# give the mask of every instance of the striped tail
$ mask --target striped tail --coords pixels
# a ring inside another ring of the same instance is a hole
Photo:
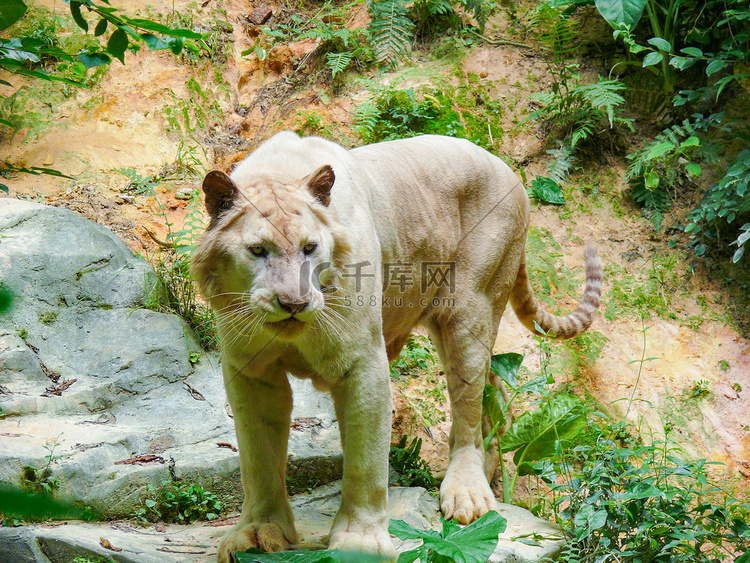
[[[518,318],[528,329],[537,334],[542,334],[537,330],[536,325],[540,326],[546,336],[559,340],[574,337],[586,331],[590,326],[599,307],[603,278],[603,272],[601,262],[597,252],[593,245],[587,244],[585,248],[586,282],[584,293],[577,309],[570,314],[562,316],[551,314],[543,309],[535,297],[529,281],[525,259],[520,265],[516,281],[510,295],[511,304]]]

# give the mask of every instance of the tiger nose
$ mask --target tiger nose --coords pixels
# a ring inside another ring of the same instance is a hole
[[[280,308],[284,311],[289,313],[293,315],[302,312],[306,308],[310,301],[289,301],[283,300],[279,297],[277,300]]]

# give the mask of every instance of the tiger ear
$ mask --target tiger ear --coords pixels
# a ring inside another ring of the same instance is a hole
[[[229,176],[221,171],[215,170],[208,173],[203,182],[202,186],[205,196],[205,205],[213,224],[216,221],[220,213],[231,208],[238,191],[236,186]]]
[[[314,197],[324,206],[328,206],[330,202],[330,192],[335,181],[335,175],[331,165],[323,165],[304,179],[302,183],[306,183],[308,188]]]

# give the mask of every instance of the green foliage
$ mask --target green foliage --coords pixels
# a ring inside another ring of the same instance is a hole
[[[461,16],[456,10],[454,3],[447,0],[416,0],[410,4],[404,0],[372,0],[369,4],[371,19],[369,27],[370,40],[377,62],[392,66],[405,56],[415,38],[425,42],[441,34],[458,33],[463,27]],[[495,3],[487,0],[459,0],[458,4],[463,12],[470,13],[476,20],[482,34],[488,17]]]
[[[373,100],[357,106],[354,115],[355,129],[361,138],[367,143],[414,136],[420,134],[427,133],[432,127],[434,122],[440,115],[441,108],[435,99],[418,96],[413,88],[403,89],[374,86]],[[456,118],[456,126],[461,125]]]
[[[10,310],[13,306],[15,300],[15,296],[11,290],[0,283],[0,315]]]
[[[189,268],[189,261],[197,239],[206,227],[201,209],[202,204],[198,190],[194,190],[186,209],[186,214],[183,228],[172,231],[172,224],[167,222],[168,231],[166,244],[170,247],[166,259],[161,256],[157,259],[154,265],[156,276],[145,306],[153,310],[177,314],[194,330],[203,349],[210,350],[217,348],[218,342],[215,313],[199,300],[196,286],[190,275]]]
[[[169,49],[176,54],[182,50],[186,40],[201,40],[201,34],[185,29],[174,29],[150,20],[129,17],[107,3],[93,0],[69,1],[71,16],[78,27],[87,33],[90,27],[87,17],[94,16],[98,21],[93,31],[94,36],[106,41],[106,45],[90,44],[88,48],[78,53],[69,53],[57,48],[52,33],[60,33],[54,28],[47,38],[31,35],[0,39],[0,67],[13,73],[48,80],[59,80],[80,85],[80,81],[72,81],[42,70],[28,69],[26,62],[36,63],[50,57],[71,62],[80,62],[83,66],[83,76],[86,69],[110,63],[113,57],[124,63],[125,52],[129,50],[135,52],[144,44],[151,50]],[[22,0],[5,0],[5,6],[0,15],[0,26],[4,29],[14,22],[20,22],[27,11]]]
[[[144,507],[138,510],[136,516],[141,520],[157,522],[188,524],[200,520],[212,520],[218,518],[222,510],[222,505],[211,492],[206,491],[196,485],[167,480],[162,482],[162,486],[158,489],[151,485],[147,487],[148,495],[144,500]]]
[[[465,138],[487,149],[494,148],[495,144],[503,135],[500,119],[503,113],[503,108],[478,81],[478,77],[471,73],[465,77],[462,72],[457,72],[458,86],[440,84],[417,91],[413,88],[400,89],[371,82],[366,82],[371,91],[371,99],[356,106],[354,114],[355,129],[362,140],[369,143],[415,136],[422,134],[437,134]]]
[[[371,21],[369,27],[370,38],[377,61],[383,64],[393,65],[406,55],[413,40],[415,26],[413,21],[408,17],[409,11],[406,0],[373,0],[369,6]],[[422,6],[429,3],[422,2]],[[418,4],[416,9],[420,9]]]
[[[511,426],[502,439],[500,443],[503,453],[515,452],[514,461],[518,467],[525,462],[539,461],[553,457],[559,445],[558,441],[565,443],[573,439],[582,431],[585,424],[585,414],[582,401],[576,397],[564,394],[553,396],[541,403],[537,409],[524,412]]]
[[[722,490],[708,485],[708,461],[682,461],[665,441],[639,446],[623,432],[623,425],[591,426],[589,437],[564,455],[557,468],[564,477],[563,482],[545,479],[555,498],[553,505],[557,520],[569,538],[560,560],[574,562],[605,561],[615,552],[621,562],[678,562],[705,563],[728,560],[732,557],[731,553],[744,552],[750,548],[749,506],[722,494]]]
[[[669,319],[676,318],[670,299],[680,288],[679,280],[675,270],[679,257],[675,255],[662,255],[652,258],[651,267],[641,272],[640,276],[628,275],[617,276],[615,267],[607,270],[612,274],[607,276],[611,284],[611,289],[605,302],[606,306],[605,313],[606,318],[612,320],[625,311],[642,318],[650,318],[654,315]]]
[[[736,158],[719,182],[710,188],[704,195],[699,205],[687,218],[686,231],[693,234],[693,243],[699,255],[704,253],[706,249],[706,242],[711,241],[719,242],[721,233],[725,228],[732,232],[732,224],[736,219],[750,217],[750,150],[743,150]],[[750,222],[739,227],[740,233],[732,243],[738,247],[733,256],[733,262],[737,262],[743,257],[746,240],[750,239]]]
[[[425,460],[420,457],[420,454],[422,442],[421,438],[416,437],[407,445],[408,438],[404,435],[397,444],[391,446],[389,456],[389,462],[394,471],[398,474],[397,485],[409,487],[413,486],[422,487],[429,491],[435,490],[437,485],[433,477],[429,466]]]
[[[186,81],[186,86],[191,95],[187,98],[179,99],[171,91],[173,104],[160,109],[167,123],[167,131],[175,131],[185,135],[193,135],[197,133],[207,133],[216,123],[220,122],[223,115],[219,102],[214,91],[207,91],[193,76]]]
[[[410,335],[399,355],[391,364],[391,377],[397,379],[403,376],[410,376],[415,372],[419,371],[423,372],[428,370],[429,367],[435,364],[435,359],[433,353],[434,348],[426,337],[419,335]]]
[[[441,532],[433,530],[418,530],[400,520],[392,520],[388,532],[403,540],[422,540],[423,544],[417,548],[401,553],[397,563],[411,563],[418,559],[423,563],[439,563],[453,561],[457,563],[484,563],[497,546],[499,534],[506,530],[507,524],[506,520],[496,512],[491,511],[467,526],[461,528],[456,522],[443,520],[443,528]]]
[[[694,399],[698,400],[707,398],[710,394],[710,382],[705,380],[698,380],[693,383],[686,395],[687,399]]]
[[[671,207],[669,192],[681,187],[686,187],[689,182],[701,175],[701,167],[697,161],[701,155],[701,143],[699,137],[713,127],[717,117],[704,118],[700,113],[685,119],[681,123],[672,125],[657,135],[653,141],[645,143],[643,148],[628,155],[630,161],[625,178],[631,185],[631,195],[636,202],[648,210],[663,212]]]
[[[55,440],[44,445],[44,448],[47,452],[44,457],[46,464],[42,467],[24,466],[21,478],[22,486],[27,490],[33,493],[42,493],[48,495],[52,495],[55,490],[59,488],[60,484],[59,480],[54,475],[51,466],[62,457],[55,454],[55,450],[61,443],[59,435]]]
[[[501,378],[508,391],[507,400],[500,391],[492,385],[486,384],[483,399],[483,411],[493,428],[484,440],[484,448],[489,449],[493,439],[497,441],[498,449],[503,453],[514,452],[514,462],[518,469],[511,482],[508,477],[506,469],[501,456],[501,470],[503,474],[503,502],[510,502],[517,478],[522,474],[528,474],[536,471],[531,463],[550,459],[556,456],[562,446],[580,434],[585,424],[585,413],[582,401],[576,397],[564,394],[552,395],[545,386],[555,381],[543,372],[541,376],[520,386],[516,376],[524,356],[517,354],[500,354],[491,357],[491,370]],[[537,409],[525,412],[509,426],[502,436],[501,431],[507,424],[511,406],[518,397],[530,394],[542,394]]]
[[[373,0],[369,6],[371,21],[369,27],[370,38],[377,62],[388,64],[394,64],[407,53],[412,41],[414,30],[414,24],[408,17],[407,1],[403,0]]]
[[[315,39],[318,45],[315,51],[320,55],[320,60],[325,60],[327,68],[331,71],[332,79],[344,72],[354,63],[361,65],[371,63],[373,56],[369,41],[369,31],[360,29],[349,29],[342,23],[344,14],[337,8],[333,8],[327,3],[311,18],[304,19],[297,15],[291,15],[289,23],[277,23],[272,26],[263,26],[261,35],[252,47],[242,52],[242,57],[254,53],[262,63],[277,44],[306,39]]]
[[[559,146],[555,149],[549,149],[546,151],[553,159],[548,163],[549,179],[559,185],[566,180],[570,171],[574,166],[578,159],[574,156],[572,148],[561,141],[558,141]]]
[[[618,81],[601,79],[591,84],[579,84],[580,76],[577,71],[579,64],[571,63],[552,73],[554,80],[551,92],[540,93],[533,96],[542,106],[523,119],[522,123],[531,120],[541,120],[549,124],[554,131],[555,136],[562,139],[563,143],[572,153],[582,142],[594,140],[604,134],[608,129],[623,128],[633,130],[632,120],[618,115],[622,110],[625,100],[619,92],[625,89],[625,85]]]
[[[90,512],[83,508],[77,507],[71,504],[58,501],[51,498],[48,492],[35,493],[19,489],[7,483],[0,483],[0,516],[4,525],[8,525],[24,521],[54,519],[82,519],[90,517]]]

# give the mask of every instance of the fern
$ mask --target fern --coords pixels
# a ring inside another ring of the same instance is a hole
[[[530,20],[530,27],[533,31],[541,49],[546,53],[547,57],[558,63],[571,57],[580,47],[580,32],[578,24],[562,13],[562,11],[547,4],[542,4],[535,11]]]
[[[414,24],[407,16],[408,12],[405,0],[372,0],[370,6],[371,22],[369,28],[372,43],[376,58],[380,63],[393,64],[401,57],[405,55],[413,40]]]
[[[569,172],[573,167],[577,160],[573,153],[572,147],[564,143],[560,142],[560,146],[556,149],[551,149],[546,152],[554,158],[548,166],[548,177],[559,185],[567,178]]]
[[[583,97],[589,101],[594,108],[600,109],[605,111],[609,120],[610,128],[614,127],[614,116],[616,108],[625,104],[625,98],[616,92],[626,90],[625,85],[617,80],[600,80],[591,84],[578,87]]]
[[[632,120],[617,116],[616,112],[620,111],[625,102],[624,98],[617,92],[626,88],[623,84],[615,80],[606,80],[600,79],[594,83],[586,85],[577,84],[579,77],[575,71],[577,64],[569,64],[557,75],[565,78],[564,82],[555,82],[552,92],[536,94],[532,97],[543,105],[520,122],[535,119],[543,119],[552,125],[572,152],[579,144],[602,132],[608,123],[610,129],[625,127],[633,131]]]
[[[344,71],[350,64],[353,58],[353,52],[341,52],[337,53],[329,52],[326,55],[327,66],[332,70],[332,78],[335,78],[337,74]]]
[[[366,140],[372,138],[380,116],[380,109],[374,102],[368,101],[360,104],[356,107],[353,114],[355,129],[360,137]]]
[[[467,11],[473,12],[474,17],[479,25],[480,33],[484,34],[486,23],[491,7],[490,3],[485,0],[460,0],[460,2]]]

